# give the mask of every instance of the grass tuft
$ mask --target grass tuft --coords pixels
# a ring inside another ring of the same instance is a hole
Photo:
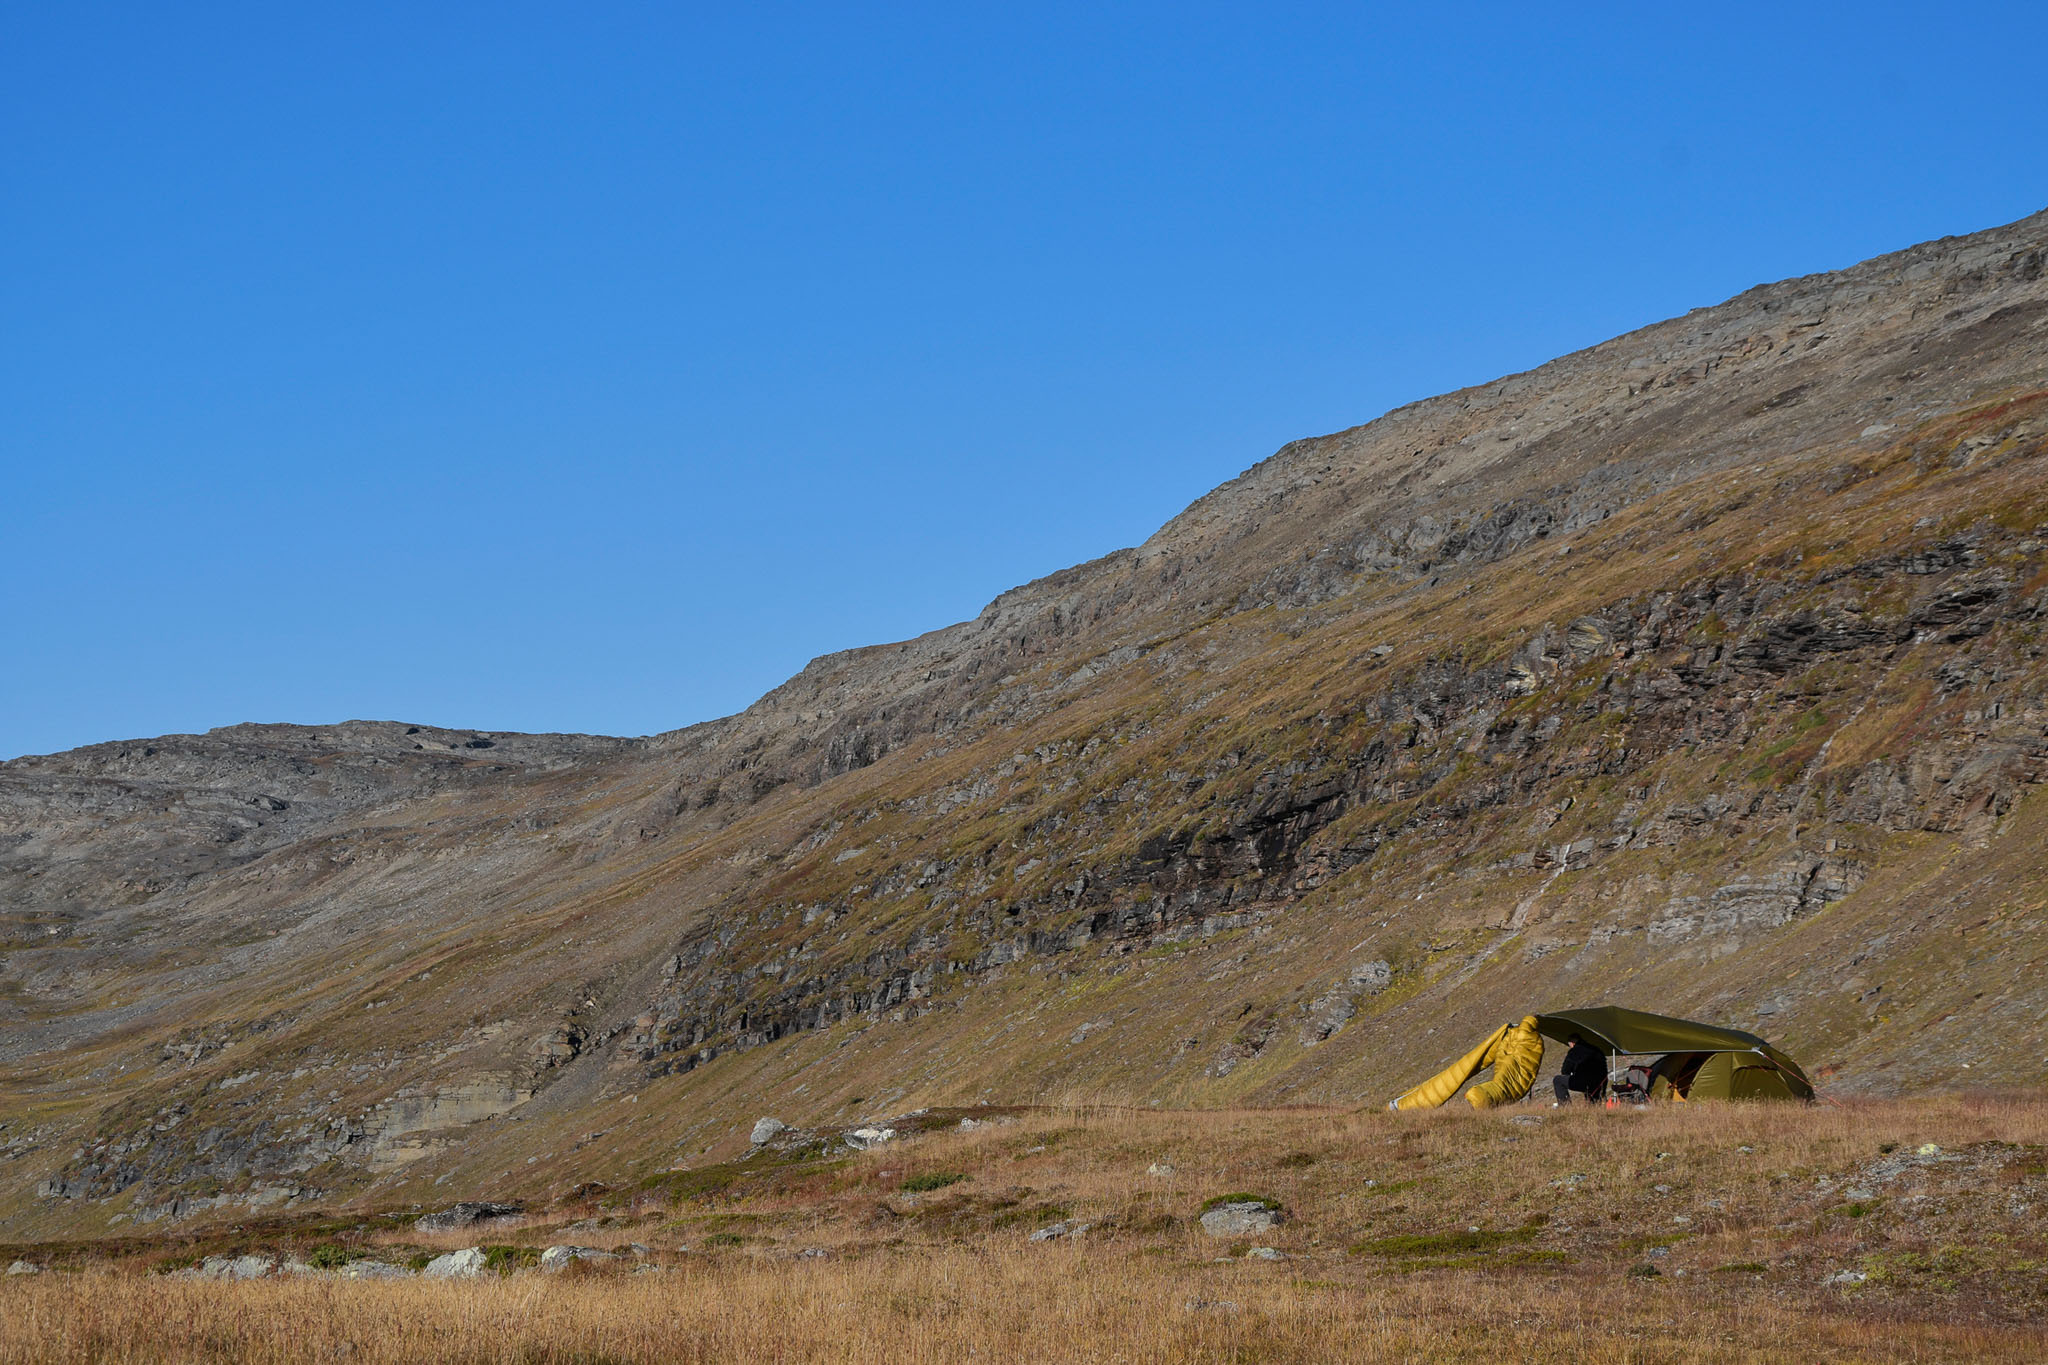
[[[1278,1200],[1262,1194],[1245,1192],[1238,1192],[1217,1195],[1205,1200],[1201,1206],[1200,1211],[1205,1213],[1222,1206],[1232,1204],[1255,1204],[1271,1212],[1283,1212],[1283,1204]]]
[[[1354,1244],[1350,1249],[1352,1254],[1407,1258],[1488,1251],[1501,1246],[1529,1240],[1536,1235],[1538,1227],[1528,1226],[1503,1230],[1465,1229],[1452,1232],[1428,1234],[1403,1234],[1371,1239]]]

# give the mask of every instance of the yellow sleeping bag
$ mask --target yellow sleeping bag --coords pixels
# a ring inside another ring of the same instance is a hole
[[[1513,1025],[1503,1026],[1451,1066],[1389,1103],[1389,1109],[1437,1108],[1453,1096],[1475,1073],[1492,1066],[1492,1078],[1468,1091],[1467,1098],[1475,1108],[1483,1109],[1519,1100],[1529,1092],[1542,1061],[1544,1045],[1536,1027],[1536,1016],[1530,1015]]]

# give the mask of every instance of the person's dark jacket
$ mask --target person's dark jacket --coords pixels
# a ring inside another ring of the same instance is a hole
[[[1561,1064],[1560,1070],[1570,1090],[1596,1097],[1603,1088],[1606,1077],[1606,1058],[1600,1051],[1581,1040],[1569,1048]]]

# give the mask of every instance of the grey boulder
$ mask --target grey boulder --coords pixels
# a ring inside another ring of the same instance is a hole
[[[273,1258],[260,1255],[208,1256],[196,1265],[183,1273],[195,1278],[233,1280],[245,1280],[265,1277],[278,1269],[279,1263]]]
[[[405,1266],[369,1259],[348,1262],[334,1273],[337,1278],[353,1280],[380,1279],[408,1279],[413,1277],[414,1272]]]
[[[617,1255],[607,1251],[568,1244],[559,1244],[545,1249],[538,1264],[543,1272],[556,1273],[565,1270],[576,1261],[604,1262],[622,1259]]]
[[[445,1254],[430,1261],[421,1273],[429,1278],[473,1278],[482,1274],[486,1259],[482,1248],[472,1247]]]
[[[522,1206],[515,1203],[488,1201],[464,1201],[456,1204],[446,1210],[422,1216],[414,1224],[421,1231],[448,1231],[473,1226],[479,1223],[515,1216],[522,1211]]]
[[[1219,1205],[1202,1213],[1199,1220],[1201,1228],[1207,1235],[1220,1238],[1236,1237],[1269,1230],[1283,1221],[1283,1216],[1279,1210],[1257,1201],[1235,1201]]]

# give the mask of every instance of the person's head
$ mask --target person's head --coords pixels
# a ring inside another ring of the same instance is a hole
[[[1582,1044],[1583,1040],[1580,1034],[1574,1032],[1569,1034],[1566,1040],[1567,1046],[1577,1046]]]

